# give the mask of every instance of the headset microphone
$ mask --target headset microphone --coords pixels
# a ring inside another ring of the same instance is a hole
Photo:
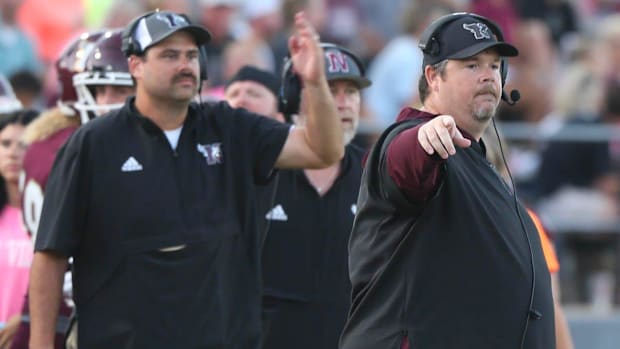
[[[511,91],[509,97],[508,94],[504,91],[502,91],[502,93],[501,98],[508,104],[512,106],[516,104],[520,99],[520,92],[515,89]]]

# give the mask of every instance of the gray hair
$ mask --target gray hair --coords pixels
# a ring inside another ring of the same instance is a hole
[[[428,83],[424,74],[425,66],[422,69],[422,73],[419,80],[418,87],[420,100],[423,104],[430,92]],[[446,59],[430,66],[443,77],[447,66],[448,60]]]

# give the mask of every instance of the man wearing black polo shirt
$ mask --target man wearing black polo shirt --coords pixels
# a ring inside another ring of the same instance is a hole
[[[277,76],[273,73],[250,65],[246,65],[241,68],[226,84],[224,92],[224,99],[234,108],[244,108],[251,112],[259,114],[279,121],[284,123],[284,117],[278,110],[278,92],[280,84]]]
[[[225,100],[234,108],[244,108],[251,112],[265,116],[281,122],[285,121],[284,116],[278,111],[278,92],[280,84],[279,79],[276,75],[268,71],[263,70],[253,66],[246,65],[239,70],[226,84],[224,95]],[[278,180],[278,173],[274,172],[265,185],[258,187],[256,195],[257,203],[257,210],[260,233],[261,246],[264,241],[265,235],[270,222],[264,222],[263,215],[272,205]]]
[[[479,139],[492,120],[501,97],[508,100],[502,93],[506,70],[502,57],[518,55],[517,49],[503,41],[502,30],[486,18],[471,14],[459,13],[442,17],[430,25],[422,36],[420,46],[424,54],[423,72],[419,86],[423,106],[421,110],[406,108],[402,110],[396,122],[383,133],[371,151],[366,163],[358,203],[358,209],[350,241],[349,271],[352,284],[352,306],[340,342],[342,349],[475,348],[547,349],[555,347],[553,303],[549,276],[537,231],[526,210],[486,159],[484,143]]]
[[[370,85],[370,81],[364,77],[363,65],[352,53],[341,47],[323,44],[327,79],[337,107],[346,146],[344,158],[338,163],[324,169],[284,170],[279,173],[276,195],[271,208],[262,215],[269,224],[263,255],[265,340],[264,349],[292,348],[299,349],[337,349],[340,332],[344,325],[350,302],[350,283],[348,278],[347,253],[348,240],[355,213],[362,168],[361,163],[364,150],[350,142],[356,134],[360,115],[360,90]],[[300,114],[296,116],[296,124],[303,126],[309,122],[307,105],[302,98]]]
[[[296,32],[288,43],[310,107],[308,127],[291,129],[287,125],[238,109],[232,109],[225,103],[199,105],[191,102],[199,88],[199,47],[209,40],[209,34],[203,27],[191,25],[185,16],[162,10],[141,16],[127,26],[123,38],[123,46],[136,87],[136,97],[128,99],[123,108],[91,122],[76,131],[59,152],[49,179],[35,246],[36,251],[31,274],[31,348],[51,348],[62,276],[69,256],[74,258],[74,299],[79,320],[78,343],[79,348],[259,348],[261,335],[260,258],[255,195],[257,184],[263,183],[275,167],[327,167],[343,157],[343,144],[334,104],[324,75],[323,54],[314,31],[302,12],[295,16]]]

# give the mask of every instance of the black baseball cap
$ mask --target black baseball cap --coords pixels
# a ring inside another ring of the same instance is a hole
[[[138,19],[137,24],[132,21],[131,28],[126,28],[126,30],[133,30],[130,34],[135,48],[134,52],[125,52],[126,54],[139,53],[145,52],[148,48],[157,44],[178,31],[187,31],[193,36],[198,46],[205,44],[210,41],[211,37],[210,33],[202,26],[191,24],[187,16],[169,11],[157,11]]]
[[[251,81],[256,82],[264,86],[272,92],[276,96],[278,96],[280,83],[278,77],[274,74],[268,71],[263,70],[257,68],[253,66],[246,65],[241,68],[226,84],[226,89],[233,83],[239,81]]]
[[[463,17],[448,23],[433,37],[438,45],[438,52],[433,49],[426,50],[424,53],[424,66],[438,63],[446,59],[464,59],[475,55],[490,48],[495,48],[501,57],[510,57],[517,56],[518,52],[517,48],[503,41],[499,41],[491,28],[484,22],[472,16],[463,16]]]

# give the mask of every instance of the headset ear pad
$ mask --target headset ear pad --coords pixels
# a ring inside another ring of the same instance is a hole
[[[508,70],[508,63],[506,58],[502,58],[501,61],[500,65],[501,85],[502,90],[504,89],[507,78]]]
[[[126,57],[128,57],[133,54],[138,55],[142,54],[141,48],[137,47],[134,41],[134,34],[140,20],[149,16],[157,11],[151,11],[135,18],[124,28],[121,35],[122,41],[121,45],[121,49],[124,53]]]
[[[278,98],[279,110],[282,114],[283,113],[288,122],[290,122],[290,116],[298,113],[301,101],[301,97],[302,83],[298,75],[294,73],[291,60],[287,57],[285,60],[281,82],[280,91]]]
[[[147,16],[147,14],[134,19],[130,24],[126,26],[122,32],[121,37],[122,38],[121,49],[127,58],[128,57],[133,54],[139,54],[139,49],[136,48],[134,42],[133,37],[135,29],[139,20]]]

